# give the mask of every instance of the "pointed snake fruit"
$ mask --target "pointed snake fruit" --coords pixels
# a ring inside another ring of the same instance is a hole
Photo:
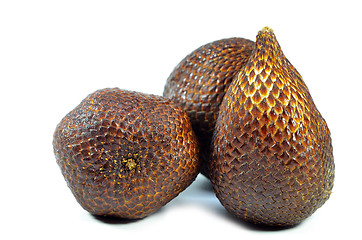
[[[142,218],[154,212],[174,198],[182,191],[193,182],[199,172],[198,144],[190,122],[185,112],[168,99],[158,96],[139,93],[114,88],[99,90],[91,94],[86,98],[73,110],[65,116],[57,126],[54,135],[53,145],[57,162],[68,185],[76,199],[83,208],[94,215],[109,216],[132,219]]]
[[[210,155],[210,145],[220,105],[225,93],[233,78],[241,69],[247,61],[254,47],[255,43],[249,40],[241,38],[230,38],[212,42],[200,47],[192,52],[179,63],[170,75],[165,86],[163,96],[171,99],[182,107],[187,113],[190,118],[193,128],[199,140],[201,153],[201,173],[208,177],[208,172],[207,168]]]
[[[230,213],[248,222],[265,225],[288,226],[297,224],[312,214],[327,201],[331,193],[334,180],[334,163],[330,133],[325,121],[317,109],[307,87],[303,81],[301,76],[286,58],[281,49],[272,30],[268,26],[258,33],[255,47],[247,63],[231,84],[222,102],[214,133],[212,161],[210,161],[210,177],[215,193],[222,204]]]

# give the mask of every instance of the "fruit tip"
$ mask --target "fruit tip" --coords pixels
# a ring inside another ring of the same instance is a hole
[[[269,32],[273,33],[274,32],[273,29],[269,28],[271,27],[266,26],[260,31],[263,32]]]

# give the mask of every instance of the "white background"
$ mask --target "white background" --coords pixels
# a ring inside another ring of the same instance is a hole
[[[338,237],[361,239],[359,228],[362,212],[360,208],[362,159],[361,155],[362,121],[360,112],[362,107],[361,94],[362,86],[361,51],[361,5],[356,1],[272,1],[147,1],[13,1],[0,1],[0,162],[0,180],[1,188],[0,203],[1,239],[12,239],[137,239],[143,237],[164,239],[168,238],[185,239],[219,239],[226,236],[233,239],[312,239]],[[168,76],[181,59],[199,46],[215,40],[231,37],[244,37],[255,41],[255,35],[265,26],[272,27],[286,56],[302,75],[318,108],[326,120],[332,133],[336,170],[336,178],[333,193],[327,203],[312,216],[296,227],[288,229],[260,229],[244,223],[230,216],[219,203],[212,192],[207,180],[201,176],[185,191],[155,214],[138,221],[115,221],[95,218],[82,209],[70,192],[55,161],[52,146],[52,135],[57,123],[84,98],[90,93],[100,88],[115,87],[148,93],[161,94]]]

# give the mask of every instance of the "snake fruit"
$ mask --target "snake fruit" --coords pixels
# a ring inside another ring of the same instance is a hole
[[[301,76],[284,55],[274,33],[270,28],[266,27],[258,33],[255,48],[245,66],[233,81],[227,91],[220,107],[220,113],[217,120],[212,145],[213,151],[210,163],[210,176],[216,195],[224,207],[235,216],[249,222],[266,225],[279,226],[295,225],[309,216],[325,203],[330,196],[334,180],[334,163],[330,133],[327,125],[313,101],[308,89]]]
[[[254,42],[241,38],[230,38],[212,42],[200,47],[192,52],[181,61],[175,68],[168,78],[164,89],[163,96],[171,99],[184,109],[190,118],[192,125],[200,144],[201,157],[201,173],[208,177],[208,162],[210,158],[210,145],[220,105],[225,93],[233,78],[241,69],[247,61],[254,47]]]
[[[68,185],[76,199],[83,208],[94,215],[109,216],[131,219],[144,218],[157,210],[174,198],[182,191],[193,182],[199,172],[199,155],[198,143],[190,122],[185,112],[168,99],[158,96],[123,90],[115,88],[99,90],[89,95],[73,110],[66,115],[57,126],[54,135],[53,145],[57,162]]]

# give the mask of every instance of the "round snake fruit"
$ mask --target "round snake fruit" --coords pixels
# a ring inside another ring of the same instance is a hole
[[[83,208],[94,215],[109,216],[131,219],[142,218],[151,214],[166,204],[192,183],[199,172],[198,143],[190,122],[185,112],[170,100],[159,96],[145,94],[113,88],[109,89],[98,90],[87,97],[73,110],[66,115],[57,126],[54,135],[53,145],[57,162],[68,185],[76,199]]]
[[[192,125],[200,144],[201,157],[201,173],[208,177],[208,162],[210,158],[210,145],[220,105],[225,93],[233,78],[241,69],[246,63],[256,43],[249,40],[241,38],[230,38],[216,41],[207,44],[193,51],[180,62],[173,71],[168,78],[164,89],[163,96],[171,99],[182,107],[187,113],[190,118]]]
[[[308,90],[301,76],[286,58],[281,49],[272,30],[266,27],[258,33],[255,48],[246,65],[231,84],[223,100],[214,133],[212,161],[210,161],[210,177],[215,192],[222,205],[231,213],[237,217],[256,224],[276,226],[291,226],[297,224],[312,214],[327,201],[331,193],[334,180],[334,163],[330,133],[325,121],[317,109]]]

